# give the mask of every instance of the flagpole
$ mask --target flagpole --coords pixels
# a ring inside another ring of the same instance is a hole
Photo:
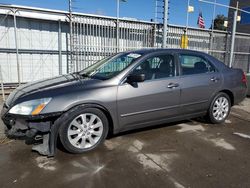
[[[168,0],[164,0],[164,13],[163,28],[163,40],[162,47],[165,48],[167,47],[167,39],[168,23],[168,10],[169,6],[168,4]]]
[[[188,0],[187,9],[186,22],[186,26],[185,33],[187,34],[188,27],[189,19],[189,10],[188,9],[190,4],[190,0]]]

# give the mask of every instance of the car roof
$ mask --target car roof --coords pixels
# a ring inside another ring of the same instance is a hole
[[[148,49],[143,49],[133,50],[125,52],[123,53],[138,53],[144,55],[156,52],[158,52],[181,53],[193,54],[200,55],[207,58],[214,63],[216,67],[222,69],[227,68],[227,66],[216,58],[215,57],[208,54],[204,52],[200,51],[186,49],[166,48],[146,48]]]
[[[149,54],[155,52],[168,52],[183,53],[194,53],[198,54],[209,55],[205,53],[204,52],[192,50],[186,49],[170,48],[148,48],[146,49],[131,50],[126,52],[129,53],[137,53],[145,55],[143,54]]]

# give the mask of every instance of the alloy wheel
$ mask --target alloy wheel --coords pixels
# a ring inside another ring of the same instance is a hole
[[[222,96],[218,98],[217,98],[213,105],[213,113],[212,111],[213,116],[215,119],[215,120],[219,121],[224,120],[227,116],[229,112],[229,102],[227,98]]]
[[[68,128],[67,135],[69,142],[75,147],[81,149],[86,149],[92,147],[97,144],[103,134],[103,123],[100,118],[96,115],[91,113],[85,113],[79,115],[75,118],[71,122]]]

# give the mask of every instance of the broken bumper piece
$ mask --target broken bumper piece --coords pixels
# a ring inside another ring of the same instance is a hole
[[[34,144],[34,145],[31,150],[37,151],[39,154],[48,156],[52,156],[55,154],[51,152],[53,150],[51,150],[49,142],[50,132],[51,127],[50,122],[42,122],[40,123],[28,123],[27,125],[23,124],[21,125],[23,126],[17,125],[19,124],[18,122],[16,127],[16,125],[14,125],[10,128],[12,129],[6,130],[6,134],[8,138],[13,139],[18,139],[25,140],[25,143],[29,145]],[[39,128],[43,127],[43,129],[42,130]]]
[[[45,116],[27,117],[26,117],[4,113],[6,114],[2,114],[2,119],[6,126],[6,130],[5,133],[8,138],[12,139],[16,139],[25,140],[25,143],[29,145],[33,144],[32,150],[37,151],[39,154],[44,155],[49,157],[53,157],[55,155],[56,139],[56,134],[54,130],[52,122],[58,117],[58,114],[53,114]]]

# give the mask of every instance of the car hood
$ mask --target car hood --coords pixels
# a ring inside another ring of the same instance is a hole
[[[31,101],[37,93],[44,95],[50,96],[49,95],[50,91],[55,91],[61,89],[64,91],[74,90],[72,89],[77,88],[82,88],[94,83],[101,82],[101,80],[98,80],[85,77],[81,77],[80,75],[74,74],[67,74],[69,75],[64,75],[43,80],[41,80],[22,85],[17,88],[11,93],[6,101],[6,105],[8,106],[12,106],[18,102],[15,102],[21,98],[25,98],[32,95],[33,97],[30,98]]]

